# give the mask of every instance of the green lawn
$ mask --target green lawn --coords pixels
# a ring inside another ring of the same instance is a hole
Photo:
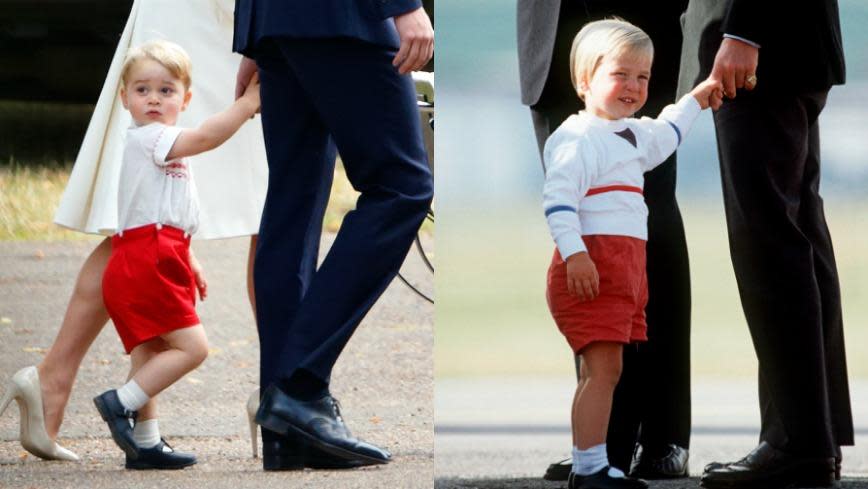
[[[544,297],[545,275],[553,247],[543,220],[537,209],[520,208],[481,216],[450,209],[440,209],[436,282],[437,292],[435,371],[436,377],[527,374],[548,374],[569,375],[573,367],[570,351],[549,316]],[[728,254],[728,247],[722,210],[713,204],[682,203],[688,236],[693,296],[692,358],[694,375],[704,377],[755,377],[756,362],[740,304]],[[849,368],[853,377],[868,378],[868,356],[859,345],[868,344],[868,231],[868,201],[857,204],[843,203],[826,206],[841,276]]]

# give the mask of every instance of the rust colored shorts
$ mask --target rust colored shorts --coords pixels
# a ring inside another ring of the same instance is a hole
[[[600,281],[599,294],[595,299],[581,303],[577,297],[569,294],[566,277],[566,264],[556,247],[547,275],[547,302],[552,315],[558,327],[576,354],[591,342],[604,341],[626,343],[647,341],[647,327],[645,319],[645,307],[648,300],[645,241],[634,237],[606,235],[585,235],[583,240],[597,269]]]
[[[165,226],[149,225],[127,230],[112,237],[112,252],[102,279],[103,301],[128,354],[139,344],[175,330],[200,324],[200,320],[195,310],[195,280],[189,261],[189,249],[190,239],[181,229]]]

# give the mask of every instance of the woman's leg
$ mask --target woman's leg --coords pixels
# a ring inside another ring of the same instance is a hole
[[[107,237],[93,250],[81,268],[60,329],[46,356],[37,367],[41,386],[46,431],[49,437],[55,439],[63,419],[63,414],[79,367],[87,351],[109,318],[103,302],[101,285],[103,273],[111,253],[111,240]]]
[[[613,342],[595,342],[584,348],[582,354],[581,388],[577,395],[573,406],[572,421],[575,446],[580,450],[584,450],[605,443],[612,403],[613,393],[620,377],[622,366],[622,344]]]

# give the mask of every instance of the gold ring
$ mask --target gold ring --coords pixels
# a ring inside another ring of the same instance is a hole
[[[752,88],[756,86],[757,82],[757,78],[756,75],[750,75],[745,79],[745,83],[748,88]]]

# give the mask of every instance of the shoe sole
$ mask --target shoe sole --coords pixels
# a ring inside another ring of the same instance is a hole
[[[257,416],[257,422],[262,426],[272,431],[285,435],[294,434],[300,436],[312,445],[332,455],[349,460],[357,460],[371,464],[386,464],[390,461],[369,456],[327,443],[311,435],[305,431],[278,417],[271,415],[266,415],[262,417]]]
[[[161,465],[149,464],[135,465],[125,464],[125,468],[129,470],[178,470],[195,465],[197,461],[192,462],[180,465],[169,466]]]
[[[98,396],[92,399],[103,420],[107,423],[114,441],[124,452],[129,457],[133,459],[138,458],[138,452],[135,446],[130,445],[128,441],[117,432],[111,419],[112,417],[107,406],[101,398]]]
[[[785,477],[770,476],[762,480],[750,481],[727,480],[721,481],[708,481],[703,478],[700,482],[700,486],[707,489],[753,489],[798,488],[826,488],[835,486],[835,473],[831,471],[826,475],[798,473],[791,474]]]

